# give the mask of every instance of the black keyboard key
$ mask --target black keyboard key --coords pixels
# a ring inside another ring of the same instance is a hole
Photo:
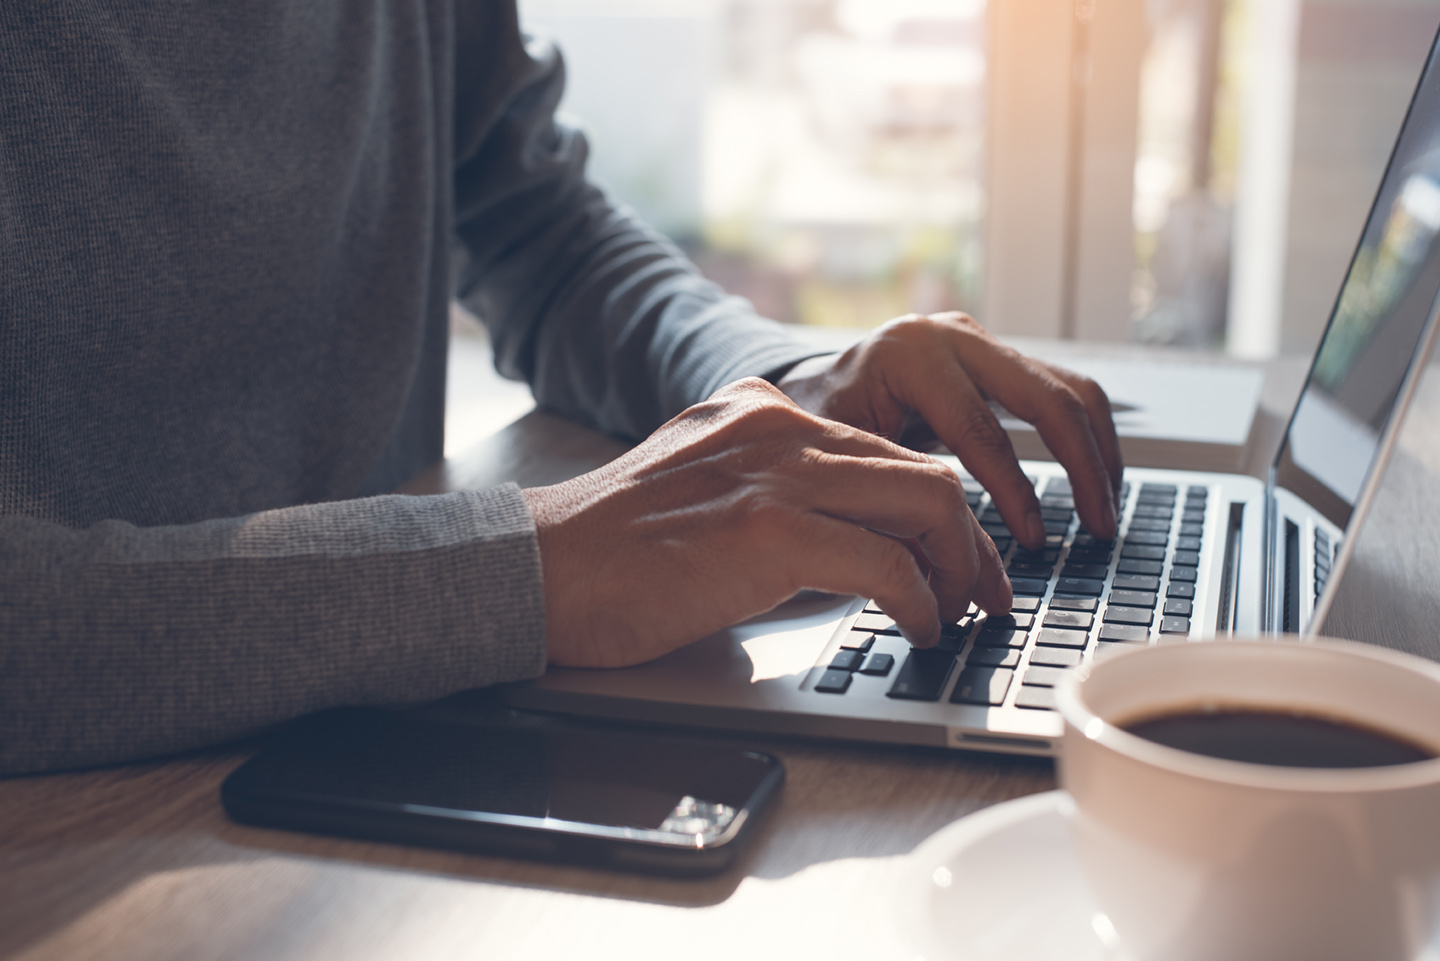
[[[1117,566],[1117,573],[1121,574],[1157,576],[1163,571],[1163,562],[1156,560],[1122,559]]]
[[[1096,547],[1081,549],[1072,549],[1067,556],[1067,564],[1082,565],[1099,565],[1108,568],[1113,552],[1112,548],[1108,547]]]
[[[1068,477],[1055,477],[1047,480],[1043,493],[1047,496],[1062,494],[1068,494],[1072,492],[1072,487]]]
[[[1095,612],[1098,607],[1098,598],[1092,597],[1052,597],[1048,608],[1053,611],[1074,611]]]
[[[1020,577],[1048,579],[1053,572],[1053,564],[1044,564],[1018,563],[1013,561],[1006,567],[1006,572],[1011,578]]]
[[[1042,500],[1041,507],[1041,515],[1043,520],[1069,523],[1074,517],[1073,502],[1063,505],[1053,505],[1047,506]]]
[[[1053,687],[1059,684],[1067,672],[1065,668],[1042,666],[1031,666],[1022,677],[1022,684],[1027,685],[1045,687]]]
[[[821,693],[842,694],[849,688],[853,675],[848,671],[831,669],[825,671],[815,685],[814,690]]]
[[[1141,517],[1132,519],[1128,527],[1128,532],[1161,532],[1168,533],[1172,524],[1168,518],[1149,518]]]
[[[1187,509],[1182,512],[1181,519],[1182,523],[1203,523],[1204,519],[1204,511],[1197,509]]]
[[[941,624],[942,644],[949,643],[953,645],[964,640],[975,623],[973,619],[968,615],[955,624]]]
[[[1178,550],[1174,552],[1172,559],[1173,565],[1177,567],[1197,567],[1199,560],[1198,551]]]
[[[1152,609],[1156,606],[1157,596],[1154,592],[1126,590],[1112,590],[1107,601],[1112,605]]]
[[[1044,544],[1048,550],[1052,548],[1058,550],[1064,543],[1065,534],[1061,533],[1046,533]]]
[[[858,669],[866,656],[858,650],[846,650],[842,649],[835,654],[829,666],[830,671],[838,670],[850,672]]]
[[[1104,622],[1108,624],[1122,624],[1148,627],[1153,622],[1153,612],[1145,609],[1124,607],[1108,607],[1103,616]]]
[[[894,657],[889,654],[876,652],[870,655],[860,668],[858,673],[882,677],[888,675],[894,664]]]
[[[1163,560],[1165,556],[1165,548],[1161,546],[1126,544],[1121,551],[1121,557],[1145,560]]]
[[[1195,585],[1192,583],[1188,583],[1172,581],[1167,587],[1166,596],[1170,598],[1178,598],[1193,599],[1195,592]]]
[[[1023,631],[1027,631],[1033,627],[1034,623],[1035,615],[1030,613],[1014,612],[1012,607],[1012,613],[1005,618],[1012,623],[1014,627]]]
[[[1174,567],[1170,574],[1170,579],[1172,583],[1177,582],[1189,582],[1193,583],[1197,578],[1197,569],[1194,567]]]
[[[1124,541],[1124,546],[1129,547],[1133,545],[1164,547],[1169,541],[1168,532],[1134,531],[1127,535]],[[1131,556],[1126,554],[1122,548],[1122,556]]]
[[[1009,538],[1013,536],[1008,527],[1001,523],[982,522],[981,526],[985,533],[993,539]]]
[[[1153,495],[1164,495],[1173,499],[1178,493],[1178,486],[1174,484],[1170,484],[1157,482],[1143,482],[1140,487],[1140,496]]]
[[[1138,504],[1132,513],[1132,517],[1139,518],[1161,518],[1168,521],[1173,517],[1174,509],[1171,507]]]
[[[1071,648],[1058,648],[1054,647],[1044,648],[1038,647],[1031,652],[1030,659],[1030,665],[1039,665],[1061,667],[1071,667],[1079,665],[1082,659],[1082,650]]]
[[[1188,634],[1190,630],[1190,625],[1189,618],[1176,616],[1167,616],[1162,618],[1160,628],[1161,634]]]
[[[1102,625],[1098,636],[1101,641],[1115,643],[1124,643],[1147,644],[1149,639],[1149,631],[1146,627],[1115,624]]]
[[[1036,642],[1039,646],[1082,649],[1087,645],[1087,635],[1084,631],[1063,629],[1044,629],[1039,632]]]
[[[1107,550],[1113,546],[1114,541],[1098,539],[1087,531],[1081,530],[1072,540],[1072,549],[1096,549]]]
[[[1055,710],[1055,705],[1054,693],[1052,688],[1029,686],[1022,686],[1015,700],[1015,707],[1036,710]]]
[[[1190,485],[1187,489],[1186,493],[1187,499],[1197,499],[1204,501],[1208,495],[1208,488],[1198,485]]]
[[[1138,575],[1117,575],[1112,582],[1112,589],[1119,590],[1131,590],[1151,592],[1157,592],[1159,588],[1159,578],[1154,576]]]
[[[968,667],[960,673],[950,699],[951,703],[986,705],[998,706],[1003,703],[1014,675],[1013,671],[1001,668],[987,667]]]
[[[993,648],[975,648],[969,654],[966,661],[967,665],[1003,667],[1012,668],[1019,666],[1021,651],[1017,649]]]
[[[868,652],[874,642],[875,636],[872,632],[853,631],[842,641],[841,648],[864,652]]]
[[[1048,580],[1039,578],[1018,577],[1011,579],[1012,593],[1016,595],[1025,595],[1040,596],[1046,592],[1048,585]]]
[[[996,627],[992,628],[988,626],[977,635],[975,642],[975,647],[1014,648],[1024,648],[1027,638],[1027,632],[1013,627]]]
[[[1179,530],[1179,535],[1183,537],[1199,537],[1203,535],[1204,525],[1200,523],[1181,523]]]
[[[1188,537],[1182,536],[1176,539],[1175,547],[1177,551],[1194,551],[1198,552],[1202,546],[1202,539],[1197,536]]]
[[[1052,520],[1044,519],[1043,524],[1045,531],[1049,534],[1063,534],[1068,531],[1070,524],[1070,520]]]
[[[1056,593],[1074,594],[1086,596],[1099,596],[1103,590],[1103,583],[1100,579],[1066,577],[1062,576],[1056,580]]]
[[[1061,570],[1061,577],[1097,579],[1103,580],[1108,575],[1108,565],[1100,564],[1085,564],[1067,563]]]
[[[1010,560],[1025,563],[1043,563],[1053,566],[1059,555],[1059,550],[1055,548],[1032,550],[1021,547],[1016,550]]]
[[[1012,613],[1034,613],[1038,611],[1041,602],[1039,597],[1033,597],[1017,596],[1012,598],[1012,602],[1011,607]]]
[[[892,698],[914,700],[935,701],[939,699],[956,658],[951,653],[934,649],[912,649],[901,666],[887,695]]]
[[[1164,605],[1163,614],[1189,618],[1192,613],[1192,601],[1188,599],[1178,599],[1168,599]]]
[[[900,636],[901,632],[889,615],[872,613],[868,611],[861,614],[852,626],[852,630],[859,631],[867,631],[879,634],[886,634],[894,636]]]
[[[1061,629],[1087,631],[1094,625],[1094,615],[1086,612],[1057,610],[1052,608],[1046,615],[1043,622],[1043,628],[1056,628]]]

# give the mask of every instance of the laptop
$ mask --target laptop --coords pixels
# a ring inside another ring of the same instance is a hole
[[[543,678],[510,688],[504,698],[516,707],[618,719],[1036,755],[1053,754],[1063,727],[1054,707],[1054,685],[1073,666],[1137,645],[1191,642],[1232,634],[1313,634],[1324,620],[1435,336],[1440,272],[1440,73],[1434,44],[1334,309],[1266,480],[1235,474],[1128,468],[1119,534],[1113,542],[1097,540],[1078,526],[1065,474],[1054,462],[1022,461],[1039,496],[1049,537],[1043,550],[1024,550],[1015,543],[980,485],[964,477],[969,504],[1000,550],[1015,590],[1012,614],[993,618],[975,610],[946,630],[938,649],[912,650],[883,612],[863,598],[803,593],[775,610],[647,664],[620,670],[551,669]]]

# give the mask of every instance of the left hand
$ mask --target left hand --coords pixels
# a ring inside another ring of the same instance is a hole
[[[992,398],[1032,425],[1069,474],[1081,523],[1097,538],[1115,537],[1123,466],[1107,394],[1091,379],[1026,356],[1003,344],[969,316],[958,312],[926,316],[910,315],[890,321],[846,352],[804,360],[778,379],[776,385],[802,407],[815,414],[863,429],[916,449],[940,440],[987,489],[1006,524],[1024,547],[1039,548],[1044,542],[1044,526],[1034,489],[1020,467],[1008,437],[988,405]]]

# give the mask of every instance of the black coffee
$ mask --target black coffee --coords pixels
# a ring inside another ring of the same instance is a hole
[[[1125,730],[1159,744],[1217,758],[1267,765],[1312,768],[1362,768],[1410,763],[1436,758],[1436,752],[1397,736],[1336,719],[1316,715],[1223,708],[1211,711],[1194,710],[1148,717],[1122,725]]]

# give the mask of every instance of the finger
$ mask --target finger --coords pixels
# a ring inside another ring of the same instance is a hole
[[[1113,537],[1118,527],[1113,482],[1100,451],[1088,409],[1075,390],[1045,367],[987,336],[962,329],[957,358],[974,380],[975,386],[989,396],[1000,400],[1012,413],[1034,425],[1042,440],[1069,474],[1075,495],[1076,508],[1085,527],[1099,537]]]
[[[965,500],[965,492],[954,472],[929,458],[922,463],[876,458],[856,458],[820,453],[803,470],[789,478],[795,489],[788,495],[829,516],[911,542],[923,553],[922,574],[928,571],[930,587],[937,600],[941,619],[952,624],[963,616],[982,579],[986,582],[990,603],[1003,589],[998,584],[1006,578],[993,544],[979,527]]]
[[[1044,545],[1045,531],[1033,485],[1020,467],[1009,438],[965,368],[950,353],[939,351],[927,356],[922,366],[892,388],[898,400],[917,411],[978,481],[986,488],[1007,526],[1022,544],[1034,550]]]
[[[1012,587],[1004,570],[1000,555],[992,540],[971,514],[971,522],[979,559],[978,576],[972,601],[989,614],[1002,615],[1009,612],[1013,601]]]
[[[804,544],[804,550],[791,557],[791,580],[795,587],[871,598],[891,617],[907,640],[916,647],[933,647],[940,641],[940,619],[938,603],[912,553],[899,541],[839,519],[813,513],[805,516],[806,530],[794,542]]]
[[[1062,367],[1046,363],[1045,367],[1054,375],[1066,383],[1074,390],[1086,407],[1096,442],[1110,478],[1117,510],[1121,507],[1121,492],[1123,481],[1123,461],[1111,407],[1108,396],[1101,386],[1092,379]]]

